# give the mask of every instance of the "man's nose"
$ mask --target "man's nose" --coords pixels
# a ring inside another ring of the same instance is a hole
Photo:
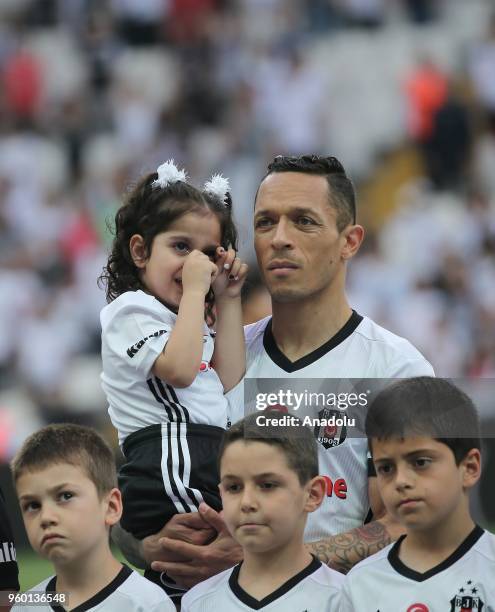
[[[275,230],[272,236],[272,245],[274,249],[278,249],[291,248],[293,244],[289,222],[286,218],[281,218],[276,225]]]

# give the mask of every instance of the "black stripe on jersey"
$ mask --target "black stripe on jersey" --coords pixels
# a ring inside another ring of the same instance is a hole
[[[166,386],[167,390],[168,390],[173,402],[177,405],[183,410],[186,422],[190,421],[189,413],[186,407],[182,404],[180,402],[178,398],[174,388],[171,385],[167,384]]]
[[[172,402],[171,402],[169,397],[162,382],[159,378],[155,377],[155,382],[161,397],[166,404],[172,409],[176,416],[174,420],[178,422],[182,422],[183,420],[181,411],[179,407]]]
[[[122,585],[132,574],[132,570],[124,564],[123,567],[112,581],[92,597],[78,606],[71,609],[71,612],[84,612],[93,608],[104,601],[106,599]],[[45,591],[48,594],[52,593],[56,591],[56,576],[54,576],[47,585]],[[67,612],[64,607],[57,605],[50,605],[51,609],[56,612]]]
[[[363,317],[353,310],[351,316],[341,329],[331,338],[321,346],[310,353],[293,362],[288,359],[282,352],[277,345],[273,336],[272,329],[272,319],[269,320],[265,329],[263,339],[263,345],[268,355],[275,364],[288,373],[294,372],[310,365],[317,361],[327,353],[348,338],[356,329],[363,319]]]
[[[193,504],[199,509],[200,500],[198,501],[193,491],[184,481],[184,474],[186,459],[188,464],[189,470],[190,474],[191,468],[190,452],[188,454],[187,460],[183,452],[181,436],[181,427],[185,428],[184,429],[184,442],[187,448],[188,443],[187,434],[187,427],[184,423],[182,426],[179,423],[177,426],[177,432],[179,463],[179,476],[182,483],[189,497]]]
[[[388,560],[392,567],[400,574],[408,578],[417,582],[422,582],[439,573],[447,569],[465,555],[476,543],[485,532],[480,526],[476,526],[454,552],[442,562],[429,570],[423,573],[418,572],[408,567],[400,560],[399,555],[400,546],[402,542],[407,536],[403,535],[398,539],[388,553]]]
[[[167,423],[167,466],[168,480],[170,484],[172,491],[176,498],[183,507],[184,509],[184,513],[188,513],[192,512],[190,505],[191,500],[187,501],[180,494],[177,485],[174,478],[172,463],[172,437],[170,429],[171,425]],[[177,443],[179,451],[180,451],[180,439],[174,438]],[[195,502],[193,498],[193,505],[198,506]]]
[[[272,593],[261,600],[257,600],[240,587],[238,580],[240,569],[242,562],[238,565],[234,567],[229,579],[229,586],[234,594],[240,601],[253,610],[259,610],[280,598],[302,581],[320,568],[322,564],[317,558],[312,555],[312,561],[300,572],[291,578]]]
[[[158,403],[161,403],[165,408],[169,421],[174,421],[174,415],[171,409],[171,407],[166,404],[164,400],[160,397],[153,384],[153,380],[151,378],[147,380],[147,382],[148,386],[153,395]]]

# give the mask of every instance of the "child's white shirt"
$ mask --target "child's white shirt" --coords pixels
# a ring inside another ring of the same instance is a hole
[[[396,542],[359,563],[347,574],[342,593],[341,612],[453,612],[495,612],[495,535],[476,527],[454,552],[440,564],[424,573],[413,571],[402,563],[399,558],[399,550],[403,537]]]
[[[198,584],[185,594],[181,603],[181,612],[230,612],[258,610],[265,612],[337,612],[339,608],[340,591],[344,579],[343,575],[322,564],[314,557],[311,564],[272,593],[259,601],[247,594],[238,584],[239,566],[229,569]]]
[[[178,316],[151,295],[140,290],[125,292],[102,309],[100,316],[102,331],[102,353],[103,371],[101,376],[102,386],[109,403],[109,415],[119,434],[120,445],[128,435],[147,426],[169,422],[192,423],[217,426],[225,429],[228,425],[228,404],[221,381],[210,363],[214,349],[214,332],[204,325],[203,334],[204,345],[200,370],[191,385],[185,388],[174,388],[152,374],[152,366],[164,349]]]
[[[176,612],[176,608],[165,592],[159,587],[128,567],[124,565],[118,575],[103,589],[88,600],[75,608],[70,607],[70,592],[68,596],[68,605],[66,609],[72,612]],[[56,576],[51,576],[28,591],[25,596],[35,597],[39,600],[39,596],[53,594],[55,590]],[[65,608],[55,603],[49,604],[39,603],[35,606],[18,604],[12,608],[12,612],[51,612],[58,611],[62,612]]]

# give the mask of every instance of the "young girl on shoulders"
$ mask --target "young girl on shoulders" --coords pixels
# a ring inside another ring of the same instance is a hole
[[[236,255],[236,232],[232,218],[232,203],[226,179],[216,175],[201,192],[188,182],[184,171],[179,171],[171,160],[141,180],[115,215],[115,242],[101,278],[106,284],[108,305],[101,311],[103,372],[102,385],[108,399],[110,417],[119,434],[119,441],[126,459],[118,475],[124,503],[122,527],[138,538],[157,532],[175,513],[195,512],[202,501],[220,510],[216,456],[223,432],[230,424],[226,393],[243,378],[245,359],[240,293],[248,268]]]

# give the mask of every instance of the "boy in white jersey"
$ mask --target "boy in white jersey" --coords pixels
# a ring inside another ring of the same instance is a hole
[[[395,383],[378,394],[367,415],[366,430],[377,474],[380,493],[388,510],[406,528],[406,534],[395,543],[358,564],[346,577],[341,606],[342,612],[465,612],[472,611],[495,612],[495,536],[475,525],[469,512],[469,492],[479,479],[481,467],[479,428],[476,410],[471,400],[449,381],[426,377],[416,377]]]
[[[205,612],[211,610],[246,610],[328,612],[338,609],[339,592],[343,576],[325,566],[308,552],[303,542],[303,534],[308,513],[315,511],[321,504],[325,489],[325,481],[319,474],[316,444],[313,433],[294,417],[292,425],[281,424],[280,419],[285,416],[274,410],[261,413],[272,421],[265,427],[256,423],[260,413],[252,414],[236,424],[225,433],[219,457],[220,469],[220,487],[224,516],[228,529],[243,549],[244,562],[197,585],[182,598],[182,612]]]
[[[55,610],[121,612],[175,612],[175,606],[161,589],[115,559],[109,547],[109,529],[120,519],[122,512],[121,493],[116,487],[117,476],[112,451],[99,435],[90,428],[69,424],[47,426],[28,438],[12,462],[12,471],[27,534],[33,549],[42,557],[51,561],[57,573],[41,582],[30,591],[31,596],[37,598],[36,608],[47,611]],[[17,605],[15,611],[32,610],[31,606]]]

